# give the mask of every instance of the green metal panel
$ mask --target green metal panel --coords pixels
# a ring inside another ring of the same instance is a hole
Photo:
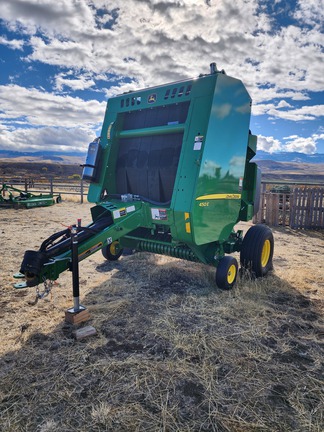
[[[249,161],[256,155],[257,136],[250,134],[249,137],[246,155],[245,168],[243,181],[242,185],[241,204],[240,213],[238,219],[242,221],[247,221],[251,219],[256,212],[258,208],[260,200],[261,176],[261,172],[255,163]]]
[[[210,115],[206,137],[203,144],[200,170],[192,208],[194,232],[194,240],[196,244],[204,244],[212,240],[224,241],[228,238],[234,225],[237,221],[241,203],[241,185],[244,173],[249,126],[251,100],[241,81],[219,73],[213,97],[213,104]]]
[[[175,214],[175,224],[171,229],[173,238],[190,243],[194,243],[192,232],[192,226],[193,222],[192,217],[193,200],[201,163],[201,153],[202,151],[200,137],[206,136],[209,116],[216,79],[216,75],[211,75],[198,80],[193,83],[192,92],[191,108],[189,112],[186,132],[184,136],[182,151],[174,190],[172,204]]]

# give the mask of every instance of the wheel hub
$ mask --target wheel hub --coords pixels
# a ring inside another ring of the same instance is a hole
[[[268,263],[270,255],[271,249],[271,245],[269,239],[265,240],[262,250],[261,257],[261,263],[262,267],[265,267]]]

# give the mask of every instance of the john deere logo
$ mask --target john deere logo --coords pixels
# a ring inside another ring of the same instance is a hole
[[[149,104],[154,103],[155,103],[157,99],[157,95],[154,93],[155,94],[150,94],[148,97],[148,102]]]

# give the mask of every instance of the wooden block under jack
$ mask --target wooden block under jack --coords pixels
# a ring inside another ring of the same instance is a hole
[[[65,321],[70,323],[73,324],[78,324],[82,322],[87,321],[90,317],[89,311],[86,309],[85,309],[78,312],[73,312],[69,311],[69,310],[65,312]]]
[[[73,332],[73,334],[76,340],[79,340],[96,334],[97,332],[95,328],[91,326],[88,326],[81,328]]]

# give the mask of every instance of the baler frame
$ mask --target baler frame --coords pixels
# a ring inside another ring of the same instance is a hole
[[[238,272],[238,264],[235,258],[226,254],[240,252],[241,265],[257,276],[264,276],[272,268],[273,238],[270,228],[263,226],[253,226],[244,238],[242,230],[234,231],[234,226],[240,221],[250,220],[258,207],[259,197],[260,172],[252,159],[256,153],[257,138],[249,130],[251,100],[242,82],[226,75],[212,64],[211,73],[198,78],[138,91],[110,99],[100,136],[90,143],[87,158],[83,172],[83,178],[91,182],[87,199],[97,204],[91,210],[93,222],[86,227],[76,227],[78,244],[78,260],[80,261],[101,249],[104,257],[111,260],[119,258],[123,248],[163,254],[191,261],[197,261],[217,267],[216,283],[220,288],[229,289],[234,285]],[[68,230],[50,237],[43,244],[39,251],[27,251],[17,278],[26,278],[23,283],[16,284],[16,288],[35,286],[45,280],[56,280],[61,272],[71,268],[70,234]]]

